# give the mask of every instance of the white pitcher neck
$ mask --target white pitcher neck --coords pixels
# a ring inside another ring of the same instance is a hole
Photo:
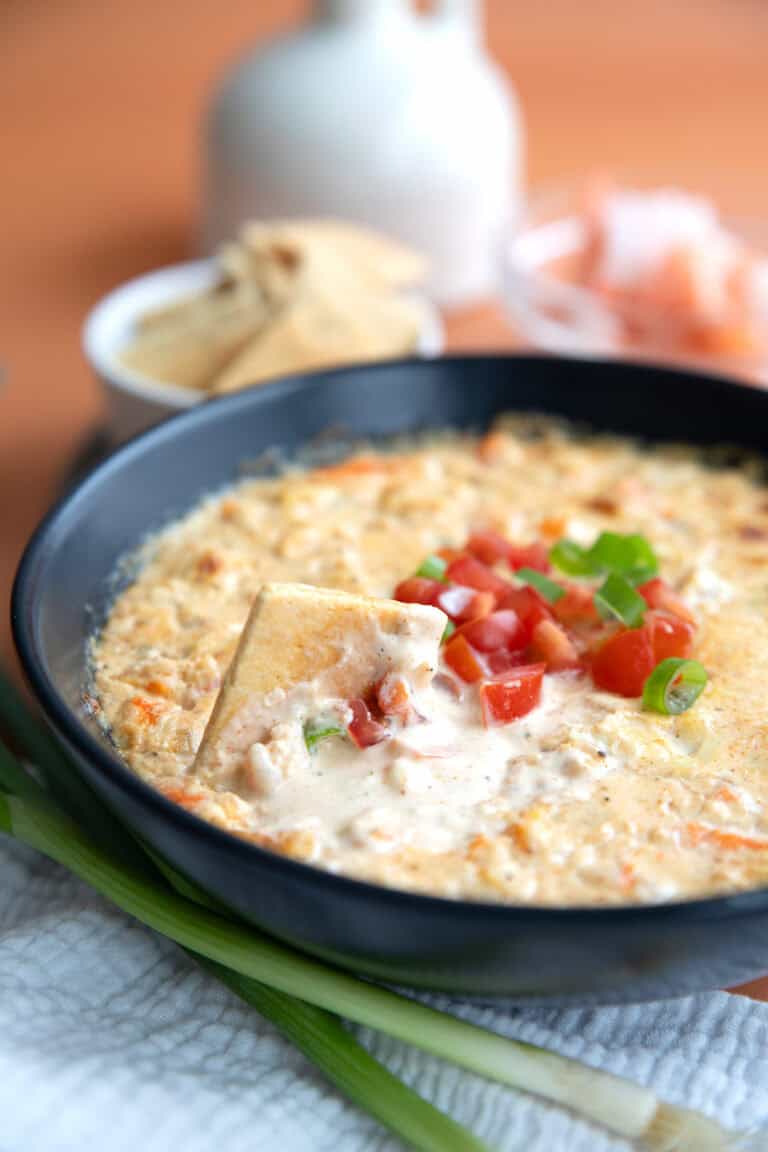
[[[338,22],[366,21],[388,15],[406,15],[411,6],[408,0],[314,0],[313,13],[316,20],[327,22],[331,21]]]
[[[482,14],[480,0],[436,0],[434,7],[434,17],[445,23],[451,23],[465,34],[468,40],[479,42],[482,38]]]
[[[408,24],[415,28],[418,22],[425,30],[429,27],[451,33],[459,42],[478,48],[482,42],[482,12],[480,0],[435,0],[431,10],[421,16],[417,15],[413,0],[314,0],[313,13],[315,22],[327,24],[356,25],[392,20]]]

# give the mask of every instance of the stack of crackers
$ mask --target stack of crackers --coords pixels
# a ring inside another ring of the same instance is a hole
[[[294,220],[246,224],[238,242],[223,247],[216,259],[217,275],[211,289],[147,313],[139,320],[133,341],[120,353],[123,366],[143,377],[211,394],[222,394],[281,376],[348,363],[385,359],[413,353],[417,347],[423,314],[417,299],[406,291],[424,282],[427,264],[420,254],[392,240],[352,225],[328,220]]]

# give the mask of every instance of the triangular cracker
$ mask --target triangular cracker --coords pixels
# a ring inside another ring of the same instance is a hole
[[[390,670],[404,673],[415,688],[423,687],[434,673],[446,619],[443,613],[430,606],[377,599],[299,584],[266,584],[258,595],[223,683],[196,756],[194,772],[204,777],[214,774],[267,735],[275,725],[294,718],[316,698],[345,701],[361,696]]]

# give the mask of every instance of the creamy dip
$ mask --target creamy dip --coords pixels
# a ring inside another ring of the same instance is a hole
[[[458,897],[559,904],[669,900],[768,883],[768,738],[762,679],[768,666],[768,495],[747,469],[706,467],[693,451],[640,449],[629,441],[576,437],[553,425],[515,419],[481,440],[446,436],[380,456],[371,451],[338,467],[248,481],[205,503],[147,544],[137,580],[119,596],[94,647],[91,706],[97,709],[129,765],[175,800],[220,826],[272,849],[377,882]],[[287,704],[275,697],[274,725],[249,743],[249,752],[211,770],[193,769],[195,755],[254,598],[266,581],[295,581],[385,597],[439,547],[458,546],[476,527],[493,527],[514,540],[567,535],[586,544],[602,530],[641,532],[654,543],[664,574],[695,610],[699,623],[694,654],[710,671],[710,685],[691,711],[674,718],[643,712],[639,702],[597,691],[588,677],[568,672],[545,676],[540,706],[510,725],[484,727],[477,692],[441,676],[419,686],[417,706],[425,721],[394,729],[391,739],[362,750],[344,737],[330,737],[308,752],[302,730],[309,715],[342,721],[345,702],[313,693],[311,683]]]
[[[541,796],[588,796],[591,782],[600,778],[613,767],[601,736],[601,722],[608,711],[592,701],[585,703],[583,685],[567,674],[546,679],[541,705],[514,725],[484,727],[478,697],[468,686],[459,697],[450,689],[434,685],[417,698],[423,722],[396,729],[391,739],[362,750],[345,738],[327,739],[310,754],[292,760],[292,772],[266,789],[269,799],[264,805],[267,832],[299,824],[316,829],[318,851],[336,854],[352,848],[386,851],[411,845],[434,852],[460,852],[472,835],[494,835],[504,832],[517,813]],[[341,702],[317,703],[320,715],[339,715]],[[300,723],[295,735],[303,741]]]

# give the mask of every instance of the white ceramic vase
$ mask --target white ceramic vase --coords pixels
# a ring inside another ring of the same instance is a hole
[[[209,251],[234,235],[244,218],[329,214],[371,225],[424,249],[433,263],[432,292],[441,303],[459,303],[495,290],[502,237],[520,201],[522,130],[515,97],[483,51],[476,0],[437,0],[428,16],[415,12],[407,0],[316,0],[312,21],[299,33],[268,44],[240,62],[223,82],[212,103],[205,131],[204,247]]]

